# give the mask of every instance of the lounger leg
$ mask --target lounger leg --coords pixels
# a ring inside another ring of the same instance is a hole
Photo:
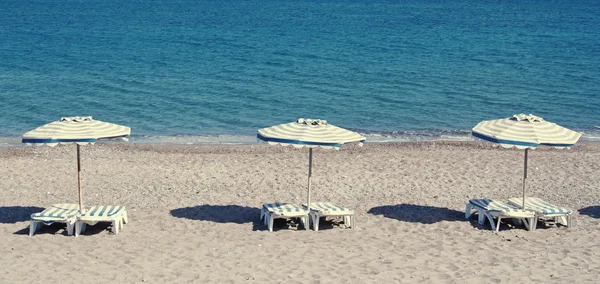
[[[567,222],[567,228],[571,228],[572,226],[572,215],[568,215],[566,216]]]
[[[260,220],[263,220],[265,214],[264,209],[265,208],[261,208],[260,217],[259,221]]]
[[[469,202],[466,206],[465,215],[465,219],[467,219],[468,220],[471,216],[472,205]]]
[[[320,216],[316,214],[313,214],[313,227],[315,231],[318,231],[319,229]]]
[[[484,225],[485,221],[485,219],[486,215],[487,215],[485,211],[477,209],[479,210],[477,210],[478,216],[478,224],[480,225]]]
[[[116,219],[112,221],[112,230],[115,235],[118,234],[119,230],[119,223],[118,219]]]
[[[302,220],[304,220],[304,226],[305,230],[309,230],[310,228],[310,217],[311,216],[307,215],[303,217],[302,216]]]
[[[128,222],[128,216],[127,211],[124,211],[123,214],[123,218],[122,216],[123,222],[123,224],[127,224]]]
[[[537,220],[536,217],[533,217],[529,219],[529,231],[531,231],[535,230],[536,227],[535,224]]]
[[[30,227],[29,236],[33,236],[36,231],[38,227],[40,222],[38,221],[31,220],[30,223]]]
[[[268,223],[269,221],[268,226],[269,232],[272,232],[273,230],[274,215],[268,214],[270,215],[269,218]]]
[[[81,234],[82,230],[82,223],[84,222],[78,221],[75,224],[75,237],[77,237]]]
[[[497,228],[496,225],[493,219],[493,216],[489,215],[487,212],[483,212],[481,209],[479,212],[480,216],[482,216],[481,219],[483,219],[480,223],[482,225],[484,224],[484,218],[487,217],[490,223],[491,229],[497,231],[498,227],[499,229],[500,219],[502,218],[498,218],[498,224]]]
[[[75,224],[71,223],[66,223],[67,229],[67,235],[69,236],[73,235],[74,227]]]
[[[496,226],[495,231],[499,231],[499,227],[501,222],[501,219],[503,218],[499,217],[498,218]],[[493,221],[493,217],[492,219],[490,215],[490,218],[489,218],[492,225],[493,226],[494,226]]]
[[[344,225],[347,227],[345,228],[350,228],[351,226],[351,221],[352,215],[345,215],[344,217],[343,215]]]
[[[532,218],[523,218],[522,221],[528,231],[531,231],[533,227],[532,220]]]

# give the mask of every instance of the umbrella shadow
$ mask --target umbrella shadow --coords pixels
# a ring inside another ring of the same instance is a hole
[[[7,224],[11,223],[13,224],[19,222],[29,221],[31,214],[40,212],[45,209],[40,207],[26,206],[0,206],[0,223],[4,223]]]
[[[373,207],[368,212],[369,214],[378,215],[382,215],[387,218],[395,219],[401,221],[426,224],[431,224],[443,221],[464,221],[464,212],[441,207],[407,204],[398,204],[396,205],[389,205]]]
[[[590,206],[582,208],[578,210],[579,214],[584,215],[586,215],[593,218],[600,218],[600,206],[596,205],[592,206]]]
[[[171,215],[175,217],[188,219],[214,222],[219,223],[234,223],[238,224],[253,223],[253,229],[254,231],[267,228],[260,219],[260,208],[235,205],[212,205],[206,204],[190,207],[180,208],[174,209],[170,211]]]

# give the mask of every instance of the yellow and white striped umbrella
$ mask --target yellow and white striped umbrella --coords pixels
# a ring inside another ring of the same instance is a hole
[[[119,125],[95,120],[90,116],[84,117],[64,117],[57,121],[49,123],[28,132],[22,136],[22,142],[31,145],[47,145],[52,147],[61,144],[70,144],[75,143],[77,147],[78,190],[79,196],[79,209],[83,214],[83,206],[81,184],[80,145],[93,144],[101,139],[118,139],[127,140],[127,136],[129,136],[131,131],[129,127]]]
[[[309,147],[308,193],[307,204],[309,213],[311,206],[311,187],[312,165],[312,156],[313,148],[318,147],[338,150],[344,143],[358,142],[361,147],[366,138],[355,132],[344,129],[327,123],[327,120],[315,119],[307,119],[301,118],[294,122],[278,125],[258,130],[257,138],[267,142],[272,145],[281,145],[286,146],[291,145],[296,148]]]
[[[119,125],[92,119],[91,115],[86,117],[64,117],[57,121],[52,122],[25,133],[22,138],[22,142],[28,144],[33,144],[55,146],[58,144],[65,144],[76,143],[79,145],[92,144],[101,139],[122,139],[126,140],[131,131],[129,127]]]

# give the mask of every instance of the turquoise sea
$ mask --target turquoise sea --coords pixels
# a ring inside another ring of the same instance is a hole
[[[532,113],[558,124],[584,132],[588,141],[600,138],[600,93],[600,1],[568,0],[529,1],[515,0],[490,1],[376,0],[143,0],[2,0],[0,7],[0,145],[14,143],[24,132],[64,116],[90,115],[97,119],[131,126],[134,141],[165,143],[253,143],[257,128],[293,121],[300,117],[327,119],[330,123],[364,133],[373,141],[394,141],[467,138],[471,128],[481,120],[507,117],[517,113]]]

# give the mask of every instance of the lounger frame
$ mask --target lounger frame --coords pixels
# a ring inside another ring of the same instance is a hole
[[[551,218],[555,223],[560,223],[564,225],[568,228],[572,227],[572,210],[554,205],[535,197],[526,197],[526,204],[525,209],[536,213],[536,222],[541,219]],[[542,203],[546,208],[555,208],[560,210],[565,209],[569,211],[567,212],[549,213],[545,213],[541,210],[533,206],[528,206],[529,201],[530,202]],[[522,207],[522,198],[512,198],[508,200],[508,203],[519,208]]]
[[[345,225],[349,228],[355,229],[355,215],[353,211],[347,208],[328,202],[315,202],[311,204],[311,209],[310,216],[313,228],[316,232],[319,230],[320,217],[341,217]],[[307,208],[306,204],[302,204],[304,208]]]
[[[475,205],[471,203],[467,203],[465,213],[465,219],[469,219],[475,211],[478,215],[478,224],[484,225],[486,216],[490,223],[491,229],[495,231],[499,231],[500,223],[503,218],[511,218],[523,221],[523,223],[527,229],[527,230],[532,231],[536,229],[536,225],[537,221],[535,215],[530,216],[526,216],[514,214],[508,214],[501,211],[491,210]],[[498,218],[495,223],[494,218]]]
[[[115,235],[119,233],[119,231],[123,229],[124,225],[128,223],[128,216],[126,208],[122,206],[113,206],[117,208],[117,213],[115,214],[95,216],[89,216],[84,214],[77,217],[75,224],[75,236],[78,237],[81,233],[85,231],[87,225],[92,226],[100,222],[112,222],[112,231]],[[92,207],[86,211],[92,212],[96,207]]]
[[[37,230],[41,227],[42,224],[48,226],[54,223],[65,223],[67,231],[67,235],[73,235],[76,220],[76,216],[78,212],[78,206],[75,204],[56,204],[47,208],[43,211],[39,213],[32,213],[29,228],[29,236],[33,236]]]
[[[309,220],[309,212],[292,203],[270,203],[261,205],[261,214],[260,219],[263,220],[265,225],[267,225],[269,232],[273,232],[273,224],[275,219],[284,219],[299,218],[302,225],[304,226],[305,230],[308,230],[310,225]],[[286,206],[291,207],[299,211],[294,211],[282,210],[281,208]]]

